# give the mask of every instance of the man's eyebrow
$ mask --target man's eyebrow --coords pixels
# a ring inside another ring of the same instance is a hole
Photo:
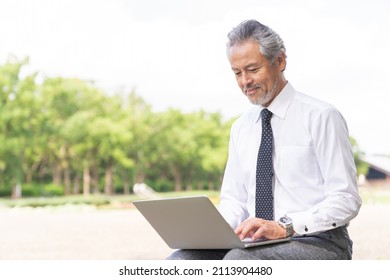
[[[243,68],[245,69],[253,67],[261,67],[263,63],[252,63],[247,65]]]
[[[249,64],[244,66],[244,69],[247,69],[253,67],[260,67],[264,64],[262,63],[251,63]],[[240,71],[240,70],[234,67],[232,67],[230,68],[234,71]]]

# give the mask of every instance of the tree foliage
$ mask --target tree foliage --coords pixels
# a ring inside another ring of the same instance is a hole
[[[164,112],[155,113],[147,103],[133,92],[123,92],[110,96],[90,82],[76,79],[58,77],[45,79],[40,83],[36,83],[36,74],[22,77],[21,70],[28,63],[28,59],[20,60],[11,57],[4,65],[0,66],[0,142],[0,194],[9,195],[16,186],[21,185],[25,194],[43,195],[49,189],[65,194],[82,193],[86,195],[93,193],[130,193],[132,184],[144,181],[157,190],[177,190],[195,188],[218,188],[227,156],[227,145],[229,129],[219,113],[210,114],[205,112],[183,113],[178,110],[171,109]]]

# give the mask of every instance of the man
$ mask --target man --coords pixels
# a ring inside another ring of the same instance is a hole
[[[356,171],[346,123],[342,116],[333,106],[296,91],[283,75],[286,65],[286,50],[282,39],[271,29],[254,20],[249,20],[241,23],[228,34],[227,55],[238,84],[244,94],[256,106],[237,120],[232,126],[229,147],[229,155],[221,191],[220,211],[241,239],[249,237],[253,239],[261,238],[276,239],[290,236],[292,241],[244,249],[220,250],[180,250],[171,255],[170,259],[352,259],[352,242],[349,237],[347,227],[350,221],[357,215],[361,205],[361,200],[358,194],[356,179]]]

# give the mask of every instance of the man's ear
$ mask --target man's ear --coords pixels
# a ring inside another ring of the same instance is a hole
[[[277,57],[277,60],[280,71],[283,72],[285,70],[287,62],[286,60],[286,56],[284,52],[280,52]]]

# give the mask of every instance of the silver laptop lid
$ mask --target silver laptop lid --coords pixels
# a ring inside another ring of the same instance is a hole
[[[185,197],[136,201],[133,203],[171,249],[220,249],[243,248],[244,245],[207,196],[195,196],[191,197]]]

